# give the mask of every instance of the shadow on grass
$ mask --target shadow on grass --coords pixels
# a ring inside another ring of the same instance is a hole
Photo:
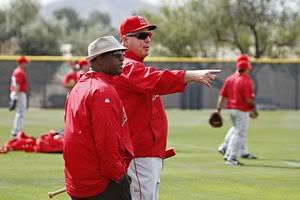
[[[282,160],[266,159],[259,159],[259,161],[279,161],[284,163],[289,162],[296,165],[297,166],[286,166],[278,165],[262,164],[248,164],[248,163],[243,166],[246,167],[253,167],[270,168],[287,169],[293,169],[300,170],[300,160]]]
[[[291,160],[277,159],[270,159],[264,158],[260,158],[256,160],[270,161],[278,161],[291,162],[300,163],[300,160]]]

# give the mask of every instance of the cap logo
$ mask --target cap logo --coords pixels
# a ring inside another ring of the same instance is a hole
[[[147,25],[147,23],[145,19],[139,16],[138,18],[140,22],[141,25]]]

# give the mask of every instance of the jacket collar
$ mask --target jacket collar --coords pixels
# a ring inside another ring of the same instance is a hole
[[[126,50],[125,53],[125,57],[131,59],[132,59],[139,62],[143,62],[143,59],[138,58],[131,50]]]
[[[110,75],[100,72],[96,72],[91,70],[87,72],[86,75],[88,77],[98,77],[110,83],[111,85],[113,82],[113,77],[114,76]]]

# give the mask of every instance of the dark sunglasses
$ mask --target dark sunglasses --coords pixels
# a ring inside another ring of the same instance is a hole
[[[123,51],[119,50],[115,50],[117,51],[113,51],[112,54],[115,58],[119,59],[123,58],[124,54]]]
[[[141,33],[129,34],[125,35],[128,37],[135,37],[140,40],[145,40],[149,35],[150,39],[152,36],[152,32],[139,32]]]

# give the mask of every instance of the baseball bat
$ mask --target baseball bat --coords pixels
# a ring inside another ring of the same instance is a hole
[[[48,196],[51,198],[59,194],[66,192],[66,188],[62,188],[60,189],[52,192],[48,192]]]

